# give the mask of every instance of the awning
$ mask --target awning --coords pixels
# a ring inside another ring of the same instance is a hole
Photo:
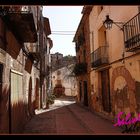
[[[33,14],[31,13],[24,13],[20,12],[18,13],[10,13],[3,17],[4,21],[6,22],[7,26],[13,33],[18,40],[22,42],[30,42],[32,43],[37,41],[37,34],[34,22]]]

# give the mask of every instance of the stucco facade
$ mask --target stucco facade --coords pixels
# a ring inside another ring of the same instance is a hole
[[[91,70],[90,75],[91,87],[92,87],[91,91],[92,105],[91,109],[95,111],[111,117],[115,117],[121,110],[126,113],[131,112],[138,113],[140,110],[140,102],[139,100],[140,96],[139,91],[140,83],[139,85],[140,79],[140,71],[139,67],[140,63],[139,64],[140,57],[138,48],[140,44],[132,50],[130,47],[130,52],[126,46],[128,39],[126,40],[130,33],[126,33],[131,31],[131,36],[133,37],[137,31],[140,31],[138,15],[139,11],[139,6],[93,6],[92,10],[89,15],[90,31],[90,39],[91,61]],[[106,30],[103,24],[103,20],[104,22],[107,14],[115,22],[121,22],[123,23],[118,25],[122,28],[122,30],[113,23],[111,30]],[[132,24],[131,20],[132,17],[134,19]],[[139,40],[136,41],[139,43]]]

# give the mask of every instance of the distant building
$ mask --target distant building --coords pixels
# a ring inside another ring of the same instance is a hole
[[[64,91],[63,95],[64,94],[68,96],[76,96],[77,94],[77,89],[76,80],[74,76],[75,75],[72,75],[73,68],[76,62],[76,57],[74,56],[69,56],[71,55],[65,56],[63,58],[63,54],[56,52],[58,53],[52,54],[51,53],[52,71],[52,86],[53,92],[55,88],[56,90],[60,90],[60,92],[63,92],[64,89]]]
[[[69,56],[71,55],[65,56],[63,58],[63,54],[56,52],[58,53],[52,54],[51,55],[51,59],[52,71],[54,71],[65,66],[76,63],[76,57],[74,56]]]
[[[63,56],[64,55],[58,52],[54,54],[51,54],[51,59],[52,71],[53,71],[59,68],[62,62],[61,63]]]
[[[70,65],[62,67],[63,68],[58,69],[52,73],[52,83],[53,91],[55,87],[58,86],[62,88],[64,88],[64,92],[62,94],[66,95],[67,96],[77,96],[77,90],[76,77],[72,75],[72,71],[74,66],[74,64],[70,64]]]

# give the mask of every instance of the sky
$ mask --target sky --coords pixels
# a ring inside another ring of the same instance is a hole
[[[43,6],[43,16],[49,18],[50,25],[51,31],[51,35],[49,35],[53,42],[53,48],[51,49],[51,53],[55,53],[58,52],[63,54],[63,56],[70,55],[74,56],[76,55],[75,50],[75,44],[76,43],[72,42],[76,31],[80,22],[82,15],[81,13],[82,11],[83,6]],[[66,34],[68,35],[63,35]]]

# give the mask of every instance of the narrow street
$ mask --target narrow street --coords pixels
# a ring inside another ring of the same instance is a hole
[[[88,135],[95,134],[109,134],[107,135],[114,134],[121,134],[121,130],[118,128],[113,126],[113,124],[108,120],[104,119],[99,116],[95,115],[92,111],[91,113],[88,109],[82,107],[76,103],[75,102],[73,98],[60,98],[56,99],[54,104],[50,106],[50,108],[46,110],[37,111],[36,114],[29,122],[25,127],[23,134],[54,134],[52,135],[59,134],[85,134],[83,135],[88,134]]]
[[[140,8],[139,4],[131,6],[91,5],[48,5],[36,5],[0,5],[0,135],[15,134],[25,134],[64,135],[111,135],[140,134]]]

